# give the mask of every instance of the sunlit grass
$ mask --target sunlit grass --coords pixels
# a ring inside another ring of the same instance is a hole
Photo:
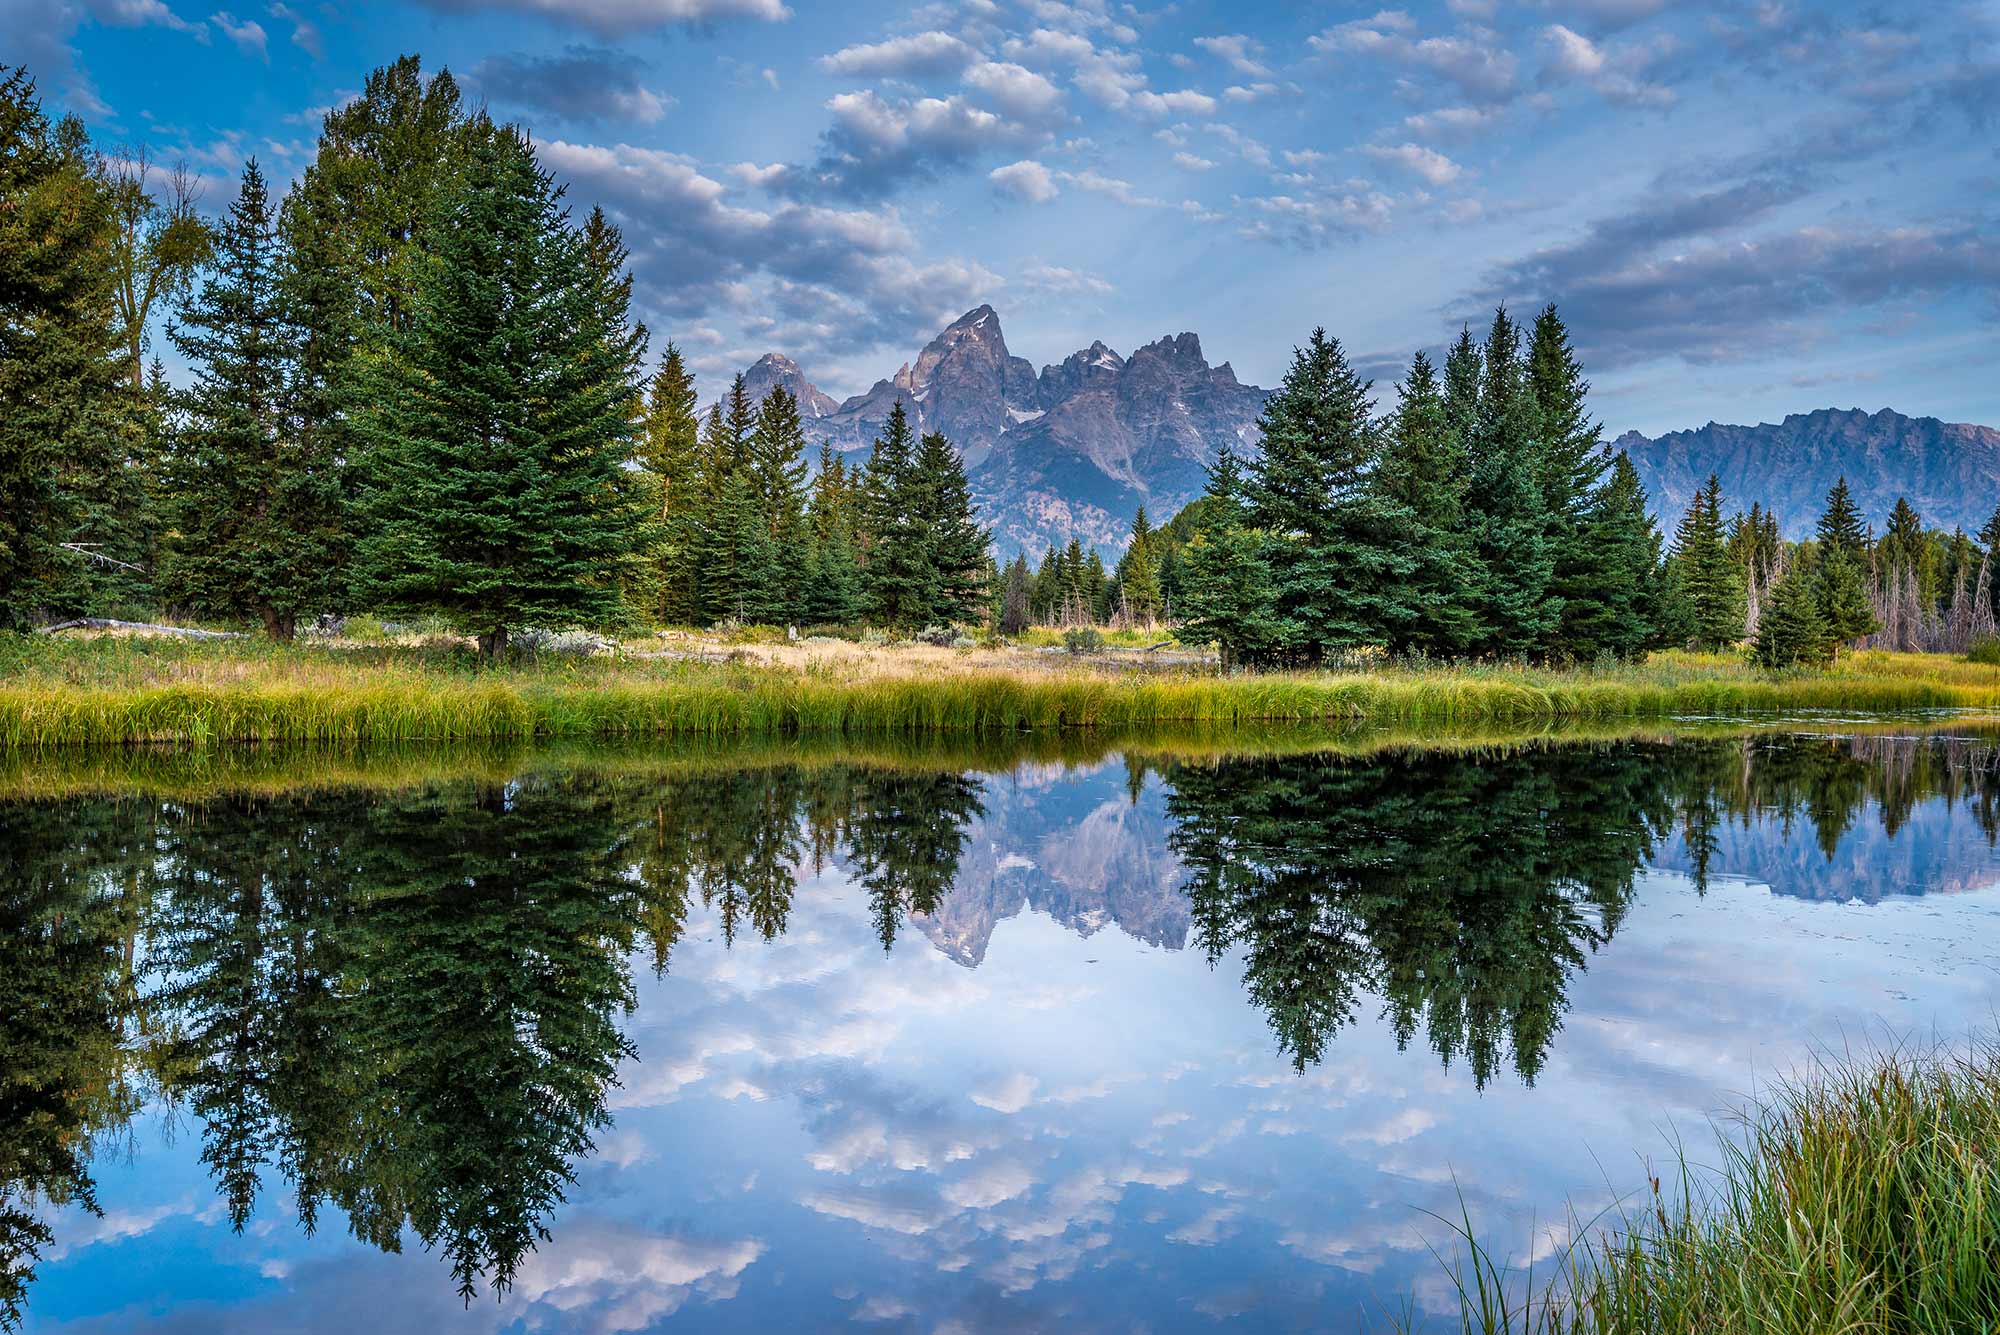
[[[1758,1335],[1963,1335],[2000,1330],[2000,1050],[1981,1042],[1963,1051],[1903,1052],[1823,1062],[1752,1109],[1738,1130],[1720,1137],[1722,1160],[1714,1170],[1697,1167],[1683,1150],[1668,1181],[1651,1180],[1635,1203],[1584,1229],[1541,1279],[1508,1271],[1462,1218],[1457,1223],[1459,1250],[1448,1268],[1462,1303],[1457,1329],[1482,1335],[1705,1335],[1740,1332]]]
[[[1434,727],[1753,714],[1780,711],[1881,711],[2000,708],[2000,669],[1938,655],[1859,654],[1823,674],[1769,675],[1727,656],[1672,653],[1601,669],[1541,669],[1516,665],[1390,666],[1365,672],[1220,675],[1197,667],[1153,670],[1020,651],[780,647],[723,661],[629,656],[554,660],[488,669],[465,649],[395,645],[279,646],[253,640],[195,644],[133,638],[0,637],[0,746],[28,747],[145,741],[203,744],[245,741],[339,742],[650,736],[824,736],[1363,721]]]

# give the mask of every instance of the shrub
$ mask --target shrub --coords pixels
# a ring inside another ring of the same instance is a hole
[[[935,647],[951,647],[958,637],[956,629],[949,625],[932,625],[914,633],[911,639],[915,642]]]
[[[1099,653],[1104,647],[1104,636],[1094,627],[1079,627],[1065,630],[1063,634],[1063,647],[1069,654],[1080,655]]]
[[[1966,655],[1967,661],[1985,665],[2000,666],[2000,638],[1988,638],[1973,644]]]

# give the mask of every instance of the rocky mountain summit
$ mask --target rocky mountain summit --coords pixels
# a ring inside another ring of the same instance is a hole
[[[746,372],[747,388],[758,398],[779,382],[799,398],[809,442],[828,441],[854,461],[862,460],[899,397],[918,430],[943,432],[962,451],[973,487],[1004,557],[1021,548],[1033,555],[1072,538],[1113,550],[1123,545],[1133,509],[1143,502],[1159,523],[1201,492],[1205,468],[1224,444],[1254,449],[1257,419],[1269,391],[1240,383],[1228,363],[1210,367],[1193,332],[1165,337],[1124,357],[1098,341],[1037,373],[1028,361],[1008,352],[998,313],[983,304],[953,322],[892,375],[839,405],[811,384],[791,359],[769,353]]]
[[[1898,497],[1907,497],[1929,525],[1978,533],[2000,502],[2000,430],[1881,411],[1822,409],[1755,426],[1715,424],[1650,438],[1628,431],[1613,443],[1628,452],[1668,533],[1711,473],[1718,475],[1727,507],[1745,509],[1756,500],[1775,512],[1786,536],[1797,539],[1809,534],[1836,479],[1845,476],[1864,515],[1879,530]]]

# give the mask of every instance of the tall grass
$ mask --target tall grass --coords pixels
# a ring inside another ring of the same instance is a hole
[[[1914,1051],[1822,1062],[1751,1110],[1738,1133],[1722,1136],[1722,1163],[1712,1171],[1696,1168],[1682,1152],[1672,1181],[1652,1180],[1638,1205],[1582,1235],[1556,1262],[1554,1279],[1537,1289],[1531,1276],[1513,1274],[1477,1241],[1469,1221],[1456,1223],[1462,1250],[1448,1269],[1462,1301],[1459,1330],[1487,1335],[1713,1335],[1975,1335],[2000,1331],[2000,1049],[1983,1040],[1960,1052]]]
[[[1358,721],[1441,727],[1815,711],[2000,708],[2000,670],[1924,655],[1857,655],[1829,674],[1770,676],[1724,658],[1674,654],[1600,671],[1497,666],[1390,668],[1372,672],[1218,675],[1211,671],[1146,672],[1048,663],[1003,655],[811,660],[802,666],[608,658],[487,670],[463,652],[398,647],[282,648],[253,641],[184,645],[106,639],[25,645],[0,641],[0,746],[29,747],[150,741],[201,744],[249,741],[337,742],[653,736],[827,736]]]

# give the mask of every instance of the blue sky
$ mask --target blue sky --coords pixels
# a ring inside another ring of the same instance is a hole
[[[946,321],[984,300],[1000,310],[1012,350],[1041,365],[1100,338],[1121,349],[1190,328],[1245,380],[1275,384],[1292,345],[1323,323],[1387,389],[1401,363],[1503,300],[1524,308],[1555,299],[1570,316],[1610,431],[1763,420],[1826,405],[2000,422],[2000,0],[1860,5],[1747,0],[1450,0],[1440,5],[1119,3],[1115,0],[947,0],[915,6],[770,0],[434,0],[423,6],[283,0],[0,0],[1,60],[26,60],[52,103],[82,113],[106,143],[146,141],[158,159],[184,158],[206,176],[205,205],[220,209],[248,152],[282,179],[309,160],[321,112],[356,91],[368,70],[408,51],[451,70],[498,115],[526,123],[580,205],[602,202],[625,226],[648,324],[683,344],[708,382],[775,348],[839,398],[891,372]]]

